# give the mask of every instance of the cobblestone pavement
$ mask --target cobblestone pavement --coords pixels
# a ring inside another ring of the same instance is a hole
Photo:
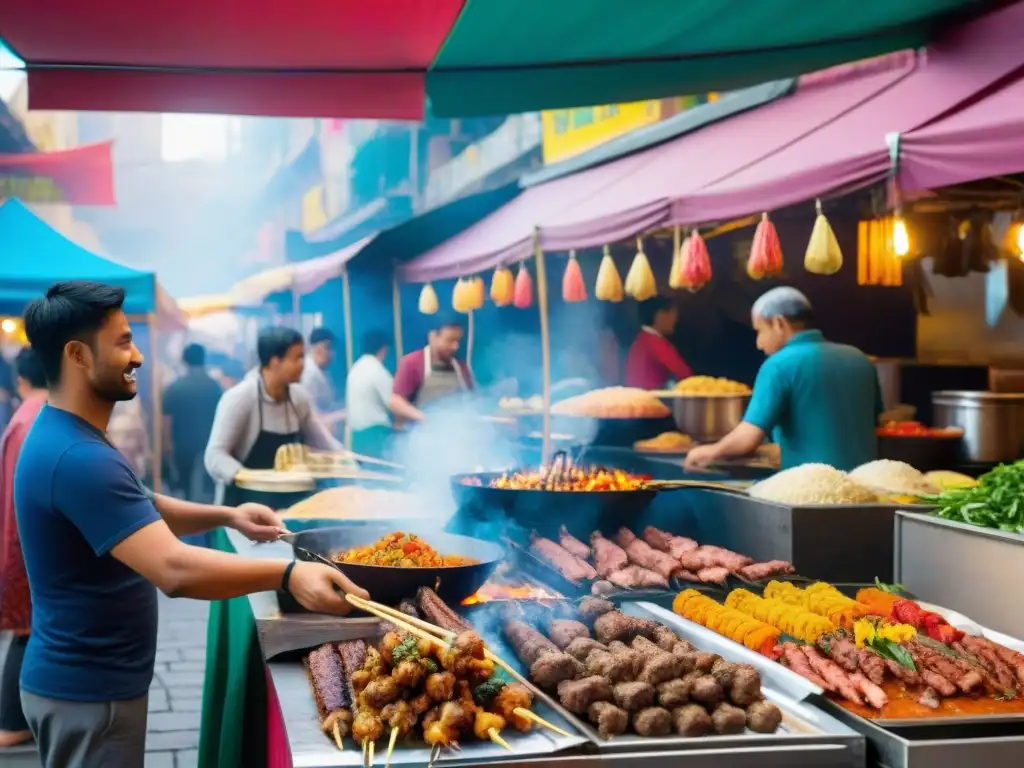
[[[170,599],[160,594],[160,616],[155,675],[150,691],[147,741],[146,768],[196,768],[197,755],[205,662],[208,603],[184,599]]]

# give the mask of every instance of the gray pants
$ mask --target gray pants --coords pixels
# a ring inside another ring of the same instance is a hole
[[[145,748],[148,707],[148,695],[133,700],[109,702],[77,702],[49,699],[21,690],[22,706],[30,729],[36,740],[43,768],[143,768],[145,760]]]

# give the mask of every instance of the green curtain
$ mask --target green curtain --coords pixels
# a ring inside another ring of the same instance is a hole
[[[207,648],[198,763],[199,768],[259,768],[265,764],[266,694],[262,660],[252,612],[247,596],[230,600],[211,603],[208,624]],[[221,551],[235,552],[224,530],[211,532],[210,546]]]

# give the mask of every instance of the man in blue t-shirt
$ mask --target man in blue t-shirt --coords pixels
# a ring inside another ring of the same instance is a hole
[[[344,614],[349,606],[338,590],[366,596],[335,569],[320,564],[250,559],[187,545],[177,538],[227,524],[256,540],[274,539],[284,530],[280,519],[266,507],[251,504],[232,509],[195,504],[147,492],[127,462],[108,442],[105,432],[114,403],[136,397],[136,370],[144,363],[123,310],[124,290],[102,284],[74,281],[55,284],[25,311],[25,330],[45,369],[50,396],[23,444],[14,479],[15,508],[33,602],[33,629],[24,657],[21,679],[23,707],[45,768],[144,768],[148,692],[154,668],[157,625],[156,587],[170,596],[218,600],[284,587],[311,611]]]
[[[782,469],[806,463],[825,463],[845,472],[877,458],[876,426],[883,405],[876,369],[869,359],[855,347],[828,342],[814,326],[810,301],[799,291],[790,287],[778,287],[763,294],[752,307],[752,321],[757,334],[757,348],[769,355],[756,376],[752,397],[742,422],[717,443],[691,449],[684,464],[689,468],[702,467],[720,460],[753,454],[769,435],[780,447]]]

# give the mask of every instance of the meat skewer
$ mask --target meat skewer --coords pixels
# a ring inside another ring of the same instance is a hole
[[[431,588],[421,587],[417,592],[417,605],[427,622],[447,631],[455,633],[473,631],[473,626],[445,603]]]
[[[695,550],[699,547],[698,543],[692,539],[671,534],[651,526],[646,526],[642,532],[642,537],[645,542],[655,549],[668,553],[673,558],[677,560],[685,553]]]
[[[564,577],[573,582],[588,581],[599,578],[597,572],[590,564],[567,551],[553,541],[540,536],[532,531],[530,547],[535,553],[561,573]]]
[[[598,530],[591,534],[590,540],[593,552],[595,569],[601,578],[607,578],[611,574],[626,568],[629,562],[629,558],[624,550],[616,544],[602,535]]]
[[[625,589],[631,589],[649,587],[668,588],[668,582],[666,578],[651,570],[637,565],[629,565],[624,568],[607,574],[606,579],[615,586]]]
[[[632,532],[625,528],[620,528],[616,536],[616,542],[626,553],[631,562],[655,572],[666,579],[671,578],[674,572],[680,569],[680,563],[665,552],[657,551],[644,541],[636,537]]]
[[[352,721],[351,704],[347,696],[347,685],[338,651],[332,644],[328,643],[310,652],[305,659],[306,665],[321,721],[321,727],[324,733],[332,734],[336,745],[340,751],[344,747],[343,737],[348,734]]]
[[[591,553],[590,547],[570,534],[564,525],[560,527],[559,542],[560,546],[573,555],[585,561],[590,557]]]

